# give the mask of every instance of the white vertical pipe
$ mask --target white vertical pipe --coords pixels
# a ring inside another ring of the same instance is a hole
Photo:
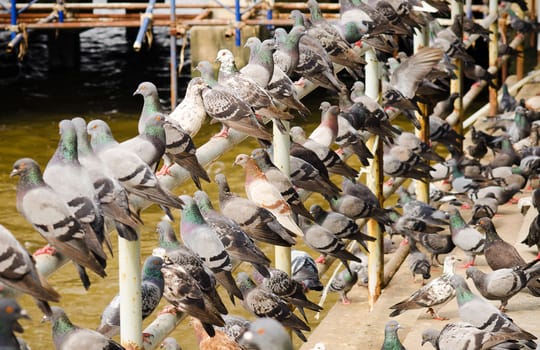
[[[120,333],[121,343],[126,349],[142,349],[142,312],[141,289],[140,247],[140,241],[129,241],[120,237],[118,238],[119,278],[120,310],[120,325],[121,329]]]
[[[383,281],[384,271],[383,236],[379,225],[373,218],[367,221],[368,230],[368,234],[377,239],[372,242],[368,242],[368,248],[370,252],[368,256],[368,300],[371,311],[381,293]],[[366,178],[366,184],[374,193],[382,204],[382,170],[382,140],[378,137],[372,136],[368,141],[368,145],[373,153],[374,157],[371,161],[370,168]],[[364,56],[367,63],[365,67],[365,94],[375,100],[379,100],[380,85],[378,60],[373,49],[369,49]]]
[[[289,157],[290,153],[290,137],[288,131],[290,127],[289,122],[283,120],[283,123],[287,129],[287,133],[282,134],[275,123],[273,123],[273,156],[274,164],[285,174],[289,177],[290,171],[290,161]],[[290,247],[275,246],[275,267],[284,271],[291,275],[291,251]]]

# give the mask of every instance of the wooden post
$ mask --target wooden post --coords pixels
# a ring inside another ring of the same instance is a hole
[[[120,314],[120,333],[121,343],[126,349],[133,350],[137,350],[142,349],[142,310],[140,252],[140,241],[129,241],[119,237],[118,242],[119,274]]]
[[[490,70],[497,67],[498,51],[498,21],[494,21],[489,28],[491,33],[489,35],[489,64]],[[497,114],[498,108],[497,89],[493,87],[489,86],[489,96],[490,110],[489,115],[494,116]],[[496,15],[498,11],[498,0],[489,0],[489,15]]]
[[[177,99],[177,87],[178,81],[177,77],[178,71],[177,64],[176,25],[176,5],[175,7],[176,0],[170,0],[170,60],[170,96],[171,112],[176,107]]]
[[[274,164],[284,173],[288,175],[290,174],[290,162],[289,158],[290,152],[290,139],[288,131],[290,126],[288,121],[283,121],[288,133],[281,133],[281,132],[275,123],[273,123],[273,140],[274,152],[273,156]],[[291,275],[291,251],[290,247],[275,246],[275,267],[284,271]]]
[[[377,221],[373,219],[369,219],[367,224],[368,226],[368,234],[377,239],[372,242],[368,242],[368,246],[370,253],[368,257],[368,298],[370,310],[373,310],[374,305],[381,293],[383,280],[384,268],[383,234]],[[370,170],[367,175],[366,182],[367,186],[371,189],[378,199],[382,206],[384,199],[382,190],[383,178],[383,162],[382,164],[383,149],[382,140],[378,137],[372,136],[368,141],[368,146],[371,150],[374,157],[371,161]],[[366,95],[376,100],[379,100],[379,94],[380,84],[378,74],[378,60],[372,48],[366,52],[365,58],[367,63],[365,69],[365,81]]]

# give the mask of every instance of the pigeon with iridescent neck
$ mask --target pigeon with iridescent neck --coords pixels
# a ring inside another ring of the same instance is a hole
[[[394,320],[389,320],[385,327],[383,344],[380,350],[406,350],[399,338],[397,332],[401,327],[398,322]]]
[[[147,121],[151,118],[160,115],[164,116],[161,109],[161,105],[159,99],[157,88],[153,83],[149,82],[143,82],[139,84],[139,85],[133,95],[139,95],[143,96],[143,105],[138,124],[138,130],[139,134],[143,134]]]
[[[463,250],[470,259],[465,266],[474,266],[476,255],[484,254],[484,250],[486,243],[486,236],[485,236],[475,228],[469,225],[465,222],[457,208],[450,209],[450,230],[454,244],[459,248]]]
[[[59,252],[72,260],[76,266],[83,284],[89,285],[89,280],[84,268],[88,268],[102,277],[106,276],[105,267],[107,262],[101,258],[103,251],[95,252],[87,244],[85,238],[86,234],[78,220],[74,217],[61,196],[54,191],[44,181],[38,163],[29,158],[22,158],[15,162],[10,176],[20,176],[16,191],[17,209],[22,215],[49,243]]]

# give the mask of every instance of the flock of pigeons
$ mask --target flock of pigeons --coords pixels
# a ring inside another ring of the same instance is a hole
[[[216,55],[220,65],[216,80],[211,62],[197,63],[201,76],[190,80],[183,100],[169,116],[162,112],[156,87],[150,82],[141,83],[135,93],[145,98],[135,138],[117,143],[106,121],[76,118],[59,122],[60,138],[56,151],[44,168],[28,157],[16,161],[10,176],[18,176],[16,208],[49,244],[35,254],[61,254],[72,261],[86,290],[90,287],[87,269],[105,278],[108,255],[113,253],[107,232],[114,228],[122,239],[139,240],[140,210],[149,202],[159,205],[169,218],[158,223],[159,247],[146,259],[142,268],[143,319],[150,315],[163,297],[171,304],[164,312],[189,314],[202,349],[293,349],[284,326],[305,342],[304,332],[310,330],[304,309],[320,312],[321,307],[306,298],[305,291],[323,289],[314,260],[305,252],[293,251],[292,276],[276,268],[255,242],[291,247],[301,238],[308,247],[321,254],[320,263],[327,255],[341,260],[346,268],[331,284],[330,290],[340,292],[342,301],[348,304],[347,292],[359,281],[365,284],[367,242],[375,239],[361,232],[356,220],[374,218],[387,233],[404,235],[410,244],[409,267],[424,280],[431,279],[431,265],[445,254],[443,274],[422,287],[409,298],[393,306],[392,317],[413,308],[427,308],[434,317],[441,318],[434,309],[456,296],[463,322],[449,324],[441,331],[425,330],[423,342],[431,342],[436,349],[536,348],[535,336],[515,325],[502,311],[511,297],[525,287],[540,296],[540,265],[522,260],[514,247],[500,239],[491,220],[499,206],[510,201],[537,171],[539,164],[537,115],[506,92],[500,105],[502,114],[491,126],[495,134],[472,129],[472,145],[462,152],[463,138],[446,121],[457,95],[448,94],[454,59],[461,59],[466,77],[494,84],[492,75],[475,62],[462,45],[462,31],[487,37],[488,33],[466,18],[456,18],[450,28],[435,28],[433,18],[450,16],[447,2],[436,0],[420,3],[395,0],[361,2],[341,0],[340,21],[327,22],[315,0],[307,0],[310,17],[296,10],[291,13],[295,23],[289,32],[277,27],[272,39],[249,38],[245,44],[251,51],[249,63],[238,71],[231,51],[222,48]],[[31,295],[52,325],[53,339],[56,349],[124,349],[109,337],[119,334],[119,297],[114,298],[104,312],[97,331],[74,326],[60,307],[48,305],[62,298],[38,271],[33,258],[8,230],[0,226],[0,282],[18,291]],[[231,128],[256,138],[262,147],[236,157],[235,164],[244,168],[246,198],[231,192],[225,174],[217,174],[213,180],[219,189],[219,211],[214,208],[200,181],[213,181],[198,160],[193,139],[208,117],[224,126],[215,137],[227,137]],[[364,141],[372,134],[384,141],[384,174],[391,178],[399,177],[440,183],[447,187],[432,191],[430,204],[417,200],[405,187],[399,190],[401,213],[393,208],[383,208],[372,191],[357,180],[360,171],[347,164],[344,155],[355,155],[364,166],[374,157]],[[264,123],[271,119],[283,134],[289,131],[282,121],[310,117],[311,111],[299,100],[297,88],[305,79],[338,95],[339,105],[321,102],[321,122],[308,136],[300,125],[291,128],[290,177],[282,173],[271,160],[271,135]],[[0,349],[25,349],[24,341],[12,333],[23,331],[18,319],[29,317],[13,299],[0,299]],[[433,113],[429,115],[430,141],[444,146],[450,155],[447,160],[435,151],[435,147],[392,124],[389,110],[399,110],[419,129],[418,102],[432,106]],[[373,49],[386,68],[383,77],[382,105],[363,93],[364,51]],[[176,196],[159,181],[161,176],[170,176],[173,165],[186,169],[199,189],[193,196]],[[449,254],[457,247],[470,257],[468,274],[484,298],[501,301],[500,309],[472,293],[462,277],[454,273],[455,256]],[[430,47],[420,48],[415,54],[392,54],[399,49],[410,51],[413,31],[431,25],[433,36]],[[252,322],[230,314],[215,287],[222,284],[232,303],[239,302],[258,319]],[[450,194],[456,203],[471,203],[472,222],[465,222],[456,206],[444,211],[438,207]],[[383,349],[402,349],[397,336],[398,323],[390,321],[386,328]],[[326,200],[307,209],[303,204],[300,190],[320,193]],[[533,223],[525,244],[540,246],[540,215]],[[530,24],[529,28],[506,6],[516,32],[537,30]],[[478,254],[484,254],[493,272],[485,273],[472,266]],[[253,273],[239,272],[233,275],[233,259],[253,265]],[[181,209],[179,242],[171,222],[177,220],[171,209]],[[358,241],[359,251],[347,251],[345,240]],[[345,67],[348,80],[337,76],[336,65]],[[167,339],[162,348],[179,349],[174,339]],[[343,176],[341,187],[331,180],[329,174]],[[532,196],[536,209],[540,202],[540,190]],[[488,162],[483,157],[491,150],[493,155]],[[164,166],[156,173],[162,158]]]

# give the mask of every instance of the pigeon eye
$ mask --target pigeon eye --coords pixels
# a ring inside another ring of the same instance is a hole
[[[4,311],[9,314],[13,313],[15,311],[13,306],[7,306]]]

